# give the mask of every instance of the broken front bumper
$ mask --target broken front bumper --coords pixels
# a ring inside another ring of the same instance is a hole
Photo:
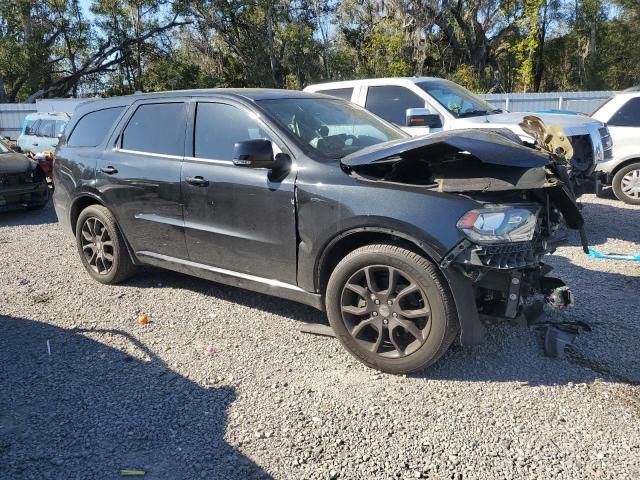
[[[485,330],[480,318],[504,319],[508,320],[524,316],[528,321],[539,316],[545,303],[553,308],[562,309],[573,304],[573,295],[566,285],[559,279],[548,276],[552,268],[542,263],[542,258],[552,247],[542,241],[516,242],[502,244],[480,245],[464,239],[449,252],[440,263],[440,268],[448,278],[455,278],[456,288],[464,290],[465,304],[462,312],[458,303],[461,331],[460,340],[462,344],[477,344],[482,338]]]
[[[42,203],[46,195],[46,191],[48,187],[46,183],[34,183],[32,184],[27,184],[4,187],[0,186],[0,211],[9,211],[17,208],[26,207]]]

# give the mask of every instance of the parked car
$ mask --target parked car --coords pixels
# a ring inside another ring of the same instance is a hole
[[[0,212],[21,208],[41,209],[47,204],[49,197],[49,189],[45,175],[38,163],[21,153],[14,151],[4,141],[0,140]]]
[[[428,77],[368,79],[318,84],[305,87],[305,91],[327,94],[352,101],[390,122],[399,126],[412,135],[417,136],[439,131],[472,128],[482,128],[486,129],[505,128],[515,133],[524,141],[535,142],[520,126],[524,116],[537,115],[548,125],[559,125],[565,132],[573,148],[570,176],[573,181],[574,192],[578,195],[583,194],[587,185],[592,186],[592,177],[596,164],[610,157],[611,147],[602,143],[608,136],[607,128],[602,122],[579,115],[568,115],[553,113],[508,113],[496,108],[459,85],[447,80]]]
[[[21,133],[17,141],[17,145],[22,152],[36,154],[48,151],[53,152],[59,141],[59,137],[61,136],[70,117],[67,113],[62,112],[58,113],[40,112],[28,114],[25,118]]]
[[[354,104],[322,95],[281,90],[219,89],[142,94],[89,102],[77,108],[56,153],[54,204],[60,223],[75,240],[82,264],[93,279],[109,284],[126,280],[139,265],[148,264],[309,304],[326,312],[331,326],[346,349],[363,363],[386,372],[407,373],[433,364],[457,338],[464,346],[480,342],[485,329],[478,315],[512,318],[526,311],[525,305],[538,294],[546,295],[549,302],[561,308],[572,301],[562,281],[545,276],[550,269],[542,264],[543,256],[565,240],[561,223],[580,230],[584,221],[568,190],[552,172],[564,168],[539,151],[524,145],[509,131],[470,130],[446,132],[415,138]]]
[[[607,123],[613,144],[613,154],[611,159],[597,165],[596,172],[597,191],[601,191],[605,188],[611,186],[616,197],[625,203],[639,205],[640,201],[640,87],[635,87],[616,94],[596,110],[592,116],[596,120]]]

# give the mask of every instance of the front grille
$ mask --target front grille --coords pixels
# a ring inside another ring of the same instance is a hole
[[[479,246],[474,252],[482,264],[488,267],[500,269],[508,269],[521,268],[536,263],[536,257],[532,242],[519,242],[513,243],[497,245]]]
[[[602,127],[598,129],[601,139],[603,147],[603,156],[604,160],[608,160],[613,157],[612,152],[613,146],[613,142],[609,131],[607,127]]]
[[[27,172],[14,173],[4,174],[0,174],[0,186],[13,186],[22,185],[27,183],[31,183],[32,179],[30,170]]]

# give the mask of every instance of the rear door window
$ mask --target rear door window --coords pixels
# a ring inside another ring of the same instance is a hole
[[[315,92],[317,93],[324,94],[332,96],[346,100],[351,101],[352,96],[353,92],[353,88],[340,88],[336,89],[319,90]]]
[[[425,100],[407,88],[398,86],[369,86],[365,106],[366,109],[388,121],[400,126],[406,125],[406,110],[410,108],[425,108]]]
[[[636,97],[631,99],[620,108],[611,118],[608,124],[612,126],[640,127],[640,97]]]
[[[124,107],[115,107],[88,113],[80,119],[74,128],[67,142],[68,145],[74,147],[91,147],[99,145],[104,139],[116,119],[120,114]]]
[[[248,140],[261,139],[272,140],[262,127],[260,123],[245,110],[230,105],[219,103],[198,103],[196,113],[194,147],[194,156],[200,158],[232,161],[235,143]]]
[[[122,135],[122,149],[151,153],[179,156],[184,154],[184,147],[186,116],[186,107],[184,103],[174,103],[141,104],[130,119]]]

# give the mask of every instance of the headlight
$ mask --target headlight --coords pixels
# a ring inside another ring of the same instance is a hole
[[[470,240],[476,243],[498,243],[528,241],[532,239],[535,231],[539,208],[535,206],[517,207],[496,206],[487,208],[472,210],[468,212],[458,221],[457,226]]]

